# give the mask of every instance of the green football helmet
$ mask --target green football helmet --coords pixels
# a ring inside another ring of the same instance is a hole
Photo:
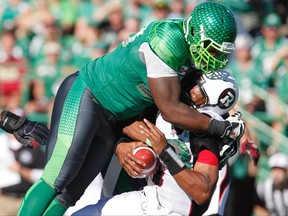
[[[232,52],[235,48],[234,43],[237,33],[237,27],[235,19],[231,11],[227,8],[221,4],[214,2],[205,2],[196,6],[194,9],[186,19],[184,19],[183,26],[185,37],[189,45],[190,52],[196,68],[201,69],[205,73],[211,73],[223,67],[227,64],[228,60],[228,54]]]

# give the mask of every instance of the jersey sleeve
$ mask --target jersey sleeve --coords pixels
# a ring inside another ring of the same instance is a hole
[[[206,149],[212,152],[218,159],[218,161],[220,157],[219,154],[219,149],[221,142],[220,138],[209,136],[204,135],[200,135],[190,132],[190,147],[193,154],[193,157],[196,159],[195,162],[198,158],[199,154],[201,151]]]
[[[190,55],[188,45],[185,39],[183,30],[180,24],[174,21],[170,20],[164,22],[160,21],[156,23],[150,32],[148,36],[148,42],[150,46],[152,51],[166,64],[174,70],[178,71]]]
[[[198,156],[197,162],[198,162],[211,165],[218,166],[219,166],[219,160],[217,156],[215,154],[210,151],[206,149],[205,149],[201,151],[200,152]]]
[[[139,51],[144,55],[145,62],[147,71],[147,76],[151,78],[168,77],[173,77],[178,76],[178,73],[170,67],[155,54],[151,49],[148,43],[143,43],[140,47]]]

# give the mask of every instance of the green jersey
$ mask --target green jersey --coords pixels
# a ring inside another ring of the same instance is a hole
[[[272,74],[273,76],[273,71],[271,70],[271,66],[273,57],[277,51],[278,50],[282,47],[286,45],[287,45],[287,39],[282,37],[278,37],[280,38],[276,39],[275,44],[271,47],[267,47],[267,46],[263,37],[264,36],[258,36],[260,37],[256,38],[253,46],[251,51],[252,55],[252,56],[257,64],[262,67],[261,69],[264,76],[268,77],[269,78]]]
[[[152,22],[148,26],[141,29],[138,33],[131,35],[124,41],[113,51],[88,63],[79,70],[81,76],[87,84],[95,96],[103,106],[119,118],[123,120],[134,116],[138,114],[144,109],[154,103],[149,89],[147,76],[156,78],[158,77],[177,76],[181,73],[186,72],[187,67],[183,67],[184,63],[190,60],[188,45],[184,37],[183,28],[183,20],[164,20]]]

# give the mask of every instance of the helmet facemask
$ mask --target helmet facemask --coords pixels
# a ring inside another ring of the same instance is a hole
[[[206,90],[202,87],[203,85],[206,81],[201,77],[199,77],[196,81],[197,84],[193,87],[190,91],[191,104],[195,109],[200,108],[208,104],[209,104],[209,98],[205,91]]]
[[[192,88],[194,89],[191,89],[190,93],[191,97],[192,105],[194,108],[198,108],[205,105],[206,103],[207,105],[208,97],[204,95],[202,89],[197,85]]]
[[[221,45],[217,44],[216,42],[209,38],[205,38],[201,40],[196,44],[191,44],[189,48],[193,60],[196,67],[196,68],[201,69],[204,73],[208,74],[213,72],[219,69],[219,68],[223,68],[228,62],[228,54],[231,53],[234,49],[234,45],[233,43],[225,42]]]
[[[183,25],[184,35],[189,47],[194,66],[206,74],[212,73],[225,66],[228,62],[228,54],[234,51],[234,43],[237,33],[237,27],[235,19],[231,11],[221,4],[213,2],[205,2],[196,6],[190,15],[184,20]]]

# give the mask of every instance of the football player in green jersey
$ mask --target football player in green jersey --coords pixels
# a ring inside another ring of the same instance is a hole
[[[46,148],[47,160],[43,175],[27,192],[20,207],[18,215],[62,215],[69,206],[73,206],[93,179],[106,168],[113,154],[114,146],[121,130],[123,122],[138,115],[144,109],[155,103],[165,120],[183,129],[210,134],[230,140],[235,140],[241,137],[245,128],[242,120],[228,121],[220,121],[203,115],[179,101],[180,89],[180,78],[186,73],[192,73],[199,69],[203,73],[211,73],[227,64],[228,56],[234,49],[234,42],[237,32],[235,20],[231,11],[221,4],[213,2],[205,2],[196,6],[189,16],[185,19],[171,19],[154,21],[118,45],[115,50],[88,63],[78,71],[66,78],[61,85],[56,96],[52,114],[51,125]]]

